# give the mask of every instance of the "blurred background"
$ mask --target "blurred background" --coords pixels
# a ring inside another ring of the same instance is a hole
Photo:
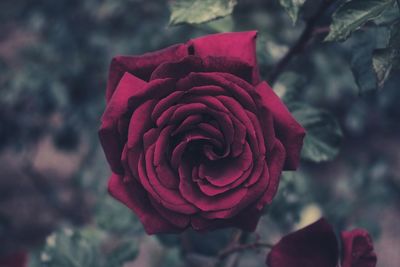
[[[232,15],[212,22],[199,25],[168,26],[170,11],[166,0],[60,0],[56,1],[36,0],[1,0],[0,5],[0,259],[16,253],[28,254],[29,266],[151,266],[211,266],[215,253],[226,243],[233,231],[219,231],[201,235],[189,231],[181,235],[147,236],[134,214],[107,195],[106,183],[110,173],[97,137],[97,131],[105,104],[105,89],[108,67],[112,57],[118,54],[134,55],[155,50],[205,34],[228,31],[258,30],[258,55],[261,73],[265,78],[298,38],[305,26],[303,19],[294,25],[278,1],[252,0],[239,1]],[[340,126],[343,138],[339,144],[340,130],[335,129],[334,143],[315,143],[319,151],[307,151],[299,172],[283,174],[278,195],[259,225],[256,233],[271,243],[278,241],[282,235],[313,222],[321,216],[326,216],[338,231],[360,227],[368,229],[373,236],[379,267],[398,267],[400,262],[400,108],[400,75],[392,75],[381,89],[370,88],[368,79],[359,80],[369,72],[356,66],[357,62],[364,59],[363,54],[379,46],[380,27],[370,27],[355,33],[353,37],[342,43],[322,42],[333,10],[328,10],[321,19],[313,37],[302,52],[297,54],[278,76],[273,85],[277,93],[287,100],[294,98],[310,106],[315,110],[324,109],[326,119],[318,122],[321,126],[336,127],[336,120]],[[234,264],[249,267],[265,266],[266,250],[243,252]],[[319,0],[309,0],[303,8],[302,19],[312,15]]]

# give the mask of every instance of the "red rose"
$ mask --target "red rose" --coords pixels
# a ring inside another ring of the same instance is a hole
[[[178,44],[159,51],[138,56],[119,56],[114,58],[111,63],[106,96],[107,103],[99,132],[100,140],[113,173],[109,182],[109,193],[136,213],[149,234],[180,231],[190,226],[197,230],[202,230],[233,226],[248,230],[254,230],[264,205],[270,203],[277,189],[281,170],[297,168],[304,130],[294,119],[267,83],[260,81],[256,60],[255,31],[249,32],[216,34],[194,39],[185,44]]]
[[[374,253],[373,248],[372,240],[367,231],[360,229],[354,229],[356,230],[342,232],[341,236],[343,244],[343,256],[342,267],[375,267],[377,260],[376,254]]]
[[[296,266],[307,267],[337,267],[339,256],[338,241],[331,225],[325,219],[321,219],[316,222],[306,227],[284,237],[272,248],[267,258],[267,266],[272,267],[292,267]],[[342,232],[341,236],[343,249],[342,262],[342,267],[376,267],[377,258],[373,250],[372,240],[366,230],[358,229],[348,232]]]

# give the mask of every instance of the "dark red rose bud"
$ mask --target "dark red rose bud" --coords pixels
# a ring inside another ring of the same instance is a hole
[[[338,242],[332,227],[326,220],[322,218],[316,222],[302,229],[292,233],[282,238],[271,250],[267,257],[267,266],[272,267],[292,267],[296,266],[309,267],[337,267],[339,255],[338,250]],[[343,251],[342,256],[342,263],[341,267],[376,267],[377,258],[373,250],[372,241],[367,231],[360,229],[341,233]]]
[[[263,207],[272,201],[278,186],[282,169],[292,170],[297,167],[305,131],[295,120],[267,83],[260,81],[257,64],[255,42],[256,32],[252,32],[228,33],[205,36],[155,52],[137,56],[119,56],[112,59],[106,95],[107,102],[99,132],[100,140],[113,173],[109,182],[109,192],[136,213],[149,234],[165,232],[179,232],[190,226],[198,231],[232,226],[251,231],[255,229]]]
[[[284,237],[272,248],[267,258],[267,266],[272,267],[293,267],[297,266],[306,267],[336,267],[338,262],[339,253],[337,240],[332,227],[325,219],[321,219],[316,222],[306,227]]]
[[[19,251],[15,252],[9,253],[5,255],[0,255],[0,267],[26,267],[28,263],[28,256],[26,252],[24,251]]]
[[[377,257],[373,250],[372,240],[368,232],[362,229],[354,229],[356,230],[343,232],[341,234],[343,248],[342,267],[375,267],[377,262]]]

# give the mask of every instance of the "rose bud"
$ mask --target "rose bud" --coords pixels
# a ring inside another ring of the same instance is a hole
[[[331,225],[323,218],[304,228],[294,232],[282,238],[277,244],[273,246],[267,257],[267,266],[272,267],[291,267],[295,266],[310,267],[338,267],[339,257],[338,241]],[[368,233],[362,229],[356,229],[349,232],[342,232],[341,236],[343,249],[341,267],[376,267],[377,258],[373,250],[372,241]]]

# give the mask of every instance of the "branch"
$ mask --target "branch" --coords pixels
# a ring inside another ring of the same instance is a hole
[[[303,31],[299,38],[289,50],[283,57],[274,67],[269,74],[267,79],[271,85],[273,84],[279,76],[284,70],[293,58],[296,55],[303,51],[305,47],[312,37],[314,36],[315,28],[318,22],[325,13],[325,12],[335,0],[324,0],[316,12],[314,16],[313,16],[306,22],[306,26]]]
[[[233,253],[251,249],[262,248],[271,248],[274,246],[270,244],[262,242],[253,242],[255,243],[241,244],[240,244],[230,248],[228,248],[220,252],[218,256],[221,259],[223,259],[229,255]]]

